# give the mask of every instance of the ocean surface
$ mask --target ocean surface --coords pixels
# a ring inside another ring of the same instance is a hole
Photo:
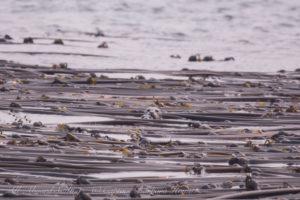
[[[14,38],[13,42],[20,44],[0,44],[0,58],[30,64],[39,64],[49,66],[56,63],[67,62],[71,68],[129,68],[171,70],[184,68],[229,71],[251,71],[274,72],[281,69],[294,70],[300,67],[300,0],[153,0],[149,1],[133,0],[40,0],[1,0],[0,11],[0,37],[9,34]],[[198,52],[203,56],[209,55],[219,59],[230,56],[235,58],[235,62],[201,62],[193,63],[187,61],[189,56]],[[49,55],[45,54],[29,55],[21,52],[65,52],[104,55],[109,57],[100,57],[73,55]],[[51,38],[35,40],[35,44],[22,44],[23,38],[30,37]],[[95,33],[97,29],[102,30],[106,37],[96,37],[88,33]],[[65,45],[54,45],[52,38],[59,38],[64,40]],[[101,49],[96,47],[105,40],[109,44],[109,49]],[[172,54],[181,56],[181,59],[170,58]],[[20,53],[12,53],[16,51]]]

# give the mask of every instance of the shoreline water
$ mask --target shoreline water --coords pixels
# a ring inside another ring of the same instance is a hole
[[[107,0],[100,1],[88,0],[84,2],[74,1],[61,2],[60,0],[46,1],[31,0],[24,2],[17,0],[5,0],[0,9],[0,35],[9,34],[14,38],[14,42],[21,43],[25,37],[37,37],[46,39],[37,39],[33,45],[0,45],[2,51],[52,51],[107,55],[113,57],[108,59],[86,59],[76,56],[56,56],[38,55],[40,56],[0,53],[0,58],[7,60],[12,60],[23,63],[45,65],[51,65],[62,62],[68,62],[72,68],[127,68],[177,70],[184,68],[201,69],[220,71],[246,71],[275,72],[282,69],[292,71],[299,68],[300,14],[300,9],[298,1],[289,1],[279,0],[273,1],[247,0],[230,0],[226,1],[216,0],[186,0],[141,2],[137,0],[112,2]],[[203,56],[213,56],[217,59],[232,56],[237,60],[230,65],[216,62],[212,63],[187,63],[189,55],[199,53]],[[65,46],[51,45],[54,39],[62,38],[65,42]],[[110,48],[98,50],[97,46],[105,41]],[[171,54],[179,54],[182,59],[170,59]],[[105,38],[100,34],[96,37],[98,30],[103,31]],[[67,39],[75,39],[75,41],[67,41]]]

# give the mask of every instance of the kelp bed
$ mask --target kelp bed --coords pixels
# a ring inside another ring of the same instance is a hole
[[[216,72],[184,69],[179,71],[117,70],[78,70],[70,69],[64,64],[56,65],[51,67],[26,65],[2,60],[0,64],[0,107],[1,125],[0,146],[0,192],[4,197],[20,199],[130,199],[134,197],[146,199],[245,199],[251,198],[300,199],[300,117],[299,112],[300,86],[300,72],[256,73],[240,72]],[[148,106],[158,106],[162,111],[162,119],[145,120],[140,118]],[[258,188],[245,187],[245,179],[248,173],[257,184]]]

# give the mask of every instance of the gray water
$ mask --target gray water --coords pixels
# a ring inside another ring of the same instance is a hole
[[[87,53],[112,56],[108,58],[56,55],[31,55],[0,53],[0,59],[6,59],[33,64],[50,65],[61,62],[68,62],[71,68],[112,68],[169,69],[180,69],[185,68],[196,69],[248,71],[257,71],[272,72],[280,69],[293,70],[300,67],[300,0],[161,0],[142,1],[138,0],[87,0],[83,1],[77,0],[2,0],[0,6],[0,35],[9,34],[14,37],[14,42],[22,42],[23,38],[29,36],[87,40],[92,42],[71,42],[65,41],[65,46],[51,45],[51,40],[40,40],[36,43],[43,43],[46,45],[8,45],[0,44],[0,51],[45,51]],[[235,57],[236,62],[223,62],[195,63],[187,62],[188,56],[199,52],[202,56],[211,55],[217,60],[229,56]],[[95,32],[96,28],[100,29],[107,35],[113,37],[95,37],[79,33],[83,32]],[[98,49],[97,46],[103,41],[108,42],[109,49]],[[181,59],[170,58],[170,54],[179,54]]]

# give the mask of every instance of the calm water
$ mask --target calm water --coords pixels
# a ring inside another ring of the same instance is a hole
[[[300,0],[162,0],[153,0],[149,1],[131,0],[124,1],[118,0],[89,0],[81,1],[71,0],[67,1],[59,0],[2,0],[0,7],[0,35],[9,34],[14,37],[15,42],[21,42],[24,37],[32,36],[41,37],[83,39],[92,42],[71,42],[65,41],[65,46],[51,45],[52,40],[40,40],[35,43],[43,43],[43,45],[0,45],[0,51],[44,51],[88,53],[112,56],[107,58],[72,56],[29,55],[0,53],[0,58],[29,63],[49,65],[60,62],[68,62],[71,68],[136,68],[159,69],[181,69],[185,67],[199,69],[251,71],[276,71],[280,69],[293,70],[300,67]],[[196,52],[202,55],[213,55],[217,60],[231,55],[236,58],[236,62],[227,62],[193,63],[187,62],[188,57]],[[96,28],[100,29],[107,35],[112,37],[98,38],[79,33],[84,32],[95,32]],[[110,49],[98,49],[97,46],[103,41],[108,42]],[[171,54],[181,54],[181,59],[170,59]]]

